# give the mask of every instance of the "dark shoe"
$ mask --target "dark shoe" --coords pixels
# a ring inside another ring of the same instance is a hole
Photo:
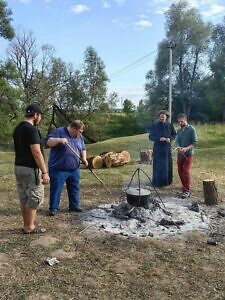
[[[81,212],[84,211],[80,208],[70,208],[69,211],[72,212]]]
[[[56,210],[50,210],[49,212],[49,216],[54,216],[59,212]]]

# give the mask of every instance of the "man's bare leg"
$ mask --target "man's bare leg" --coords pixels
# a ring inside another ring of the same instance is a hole
[[[33,230],[34,230],[35,226],[35,222],[36,214],[37,210],[36,209],[27,207],[25,204],[21,204],[21,209],[23,220],[24,225],[23,228],[25,232],[29,232]]]

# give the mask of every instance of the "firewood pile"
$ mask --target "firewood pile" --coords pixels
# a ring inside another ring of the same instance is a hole
[[[122,166],[130,162],[131,159],[130,154],[128,151],[114,152],[110,151],[112,152],[106,152],[102,153],[99,155],[90,157],[87,159],[90,167],[94,168],[95,169],[115,167]]]

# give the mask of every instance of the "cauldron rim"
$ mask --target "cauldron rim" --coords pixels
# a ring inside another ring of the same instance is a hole
[[[138,207],[147,207],[150,195],[150,191],[146,189],[138,188],[130,188],[126,191],[126,195],[127,201],[130,205]]]
[[[137,188],[129,188],[126,190],[126,194],[133,196],[149,196],[151,192],[149,191],[151,190],[140,188],[141,189]]]

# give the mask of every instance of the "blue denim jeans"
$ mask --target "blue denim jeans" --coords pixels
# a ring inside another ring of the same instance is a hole
[[[67,191],[69,200],[69,209],[79,208],[79,201],[80,179],[80,170],[79,168],[74,170],[68,171],[64,171],[52,169],[49,170],[50,182],[50,190],[49,209],[52,211],[57,211],[59,208],[60,199],[64,183],[66,182]]]

